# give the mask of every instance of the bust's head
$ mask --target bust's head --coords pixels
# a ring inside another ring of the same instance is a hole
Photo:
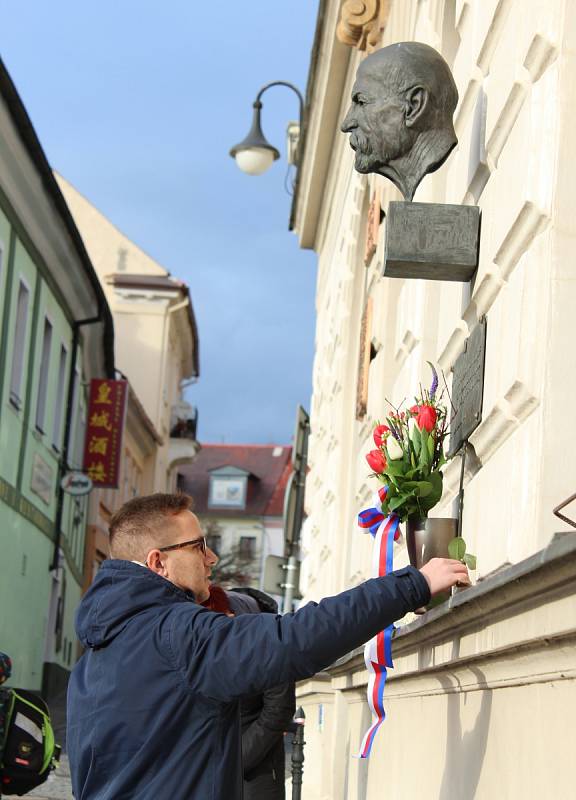
[[[458,92],[448,65],[439,53],[427,45],[416,42],[404,42],[391,45],[373,53],[360,64],[352,91],[352,104],[341,126],[341,131],[350,133],[350,143],[355,152],[355,169],[362,173],[377,172],[392,180],[409,201],[424,175],[439,168],[457,143],[452,120],[458,99]]]

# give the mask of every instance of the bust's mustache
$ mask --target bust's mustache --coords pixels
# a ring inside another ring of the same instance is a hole
[[[354,151],[367,155],[371,155],[373,150],[369,140],[364,134],[358,131],[354,131],[350,136],[350,145]]]

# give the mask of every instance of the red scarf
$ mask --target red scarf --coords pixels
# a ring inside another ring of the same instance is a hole
[[[217,585],[210,585],[210,594],[209,599],[200,604],[213,611],[226,614],[232,613],[231,610],[227,595],[224,589]]]

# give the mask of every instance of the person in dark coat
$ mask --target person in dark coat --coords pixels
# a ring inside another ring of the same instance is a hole
[[[242,763],[244,783],[244,800],[285,800],[285,768],[284,733],[291,728],[295,709],[295,684],[291,681],[268,689],[260,694],[241,697],[240,713],[242,736]],[[210,598],[204,605],[212,609],[235,616],[247,613],[278,613],[278,605],[274,599],[260,590],[250,587],[239,587],[228,592],[215,584],[210,589]]]
[[[85,651],[71,673],[68,690],[68,720],[67,739],[73,794],[80,800],[242,800],[240,697],[262,692],[281,683],[310,677],[412,610],[428,603],[432,595],[469,580],[465,565],[448,559],[433,559],[419,571],[409,566],[285,615],[245,614],[232,618],[200,606],[209,596],[210,572],[218,559],[207,546],[188,496],[159,494],[130,500],[110,520],[111,559],[104,562],[76,613],[76,629]]]
[[[2,763],[2,756],[4,748],[7,731],[7,720],[9,704],[9,692],[1,687],[1,686],[11,675],[12,664],[11,660],[7,654],[0,652],[0,764]],[[0,797],[2,787],[0,782]]]

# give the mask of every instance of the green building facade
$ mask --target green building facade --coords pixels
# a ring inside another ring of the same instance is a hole
[[[87,384],[91,378],[114,376],[112,319],[100,285],[25,110],[8,74],[0,61],[0,553],[0,650],[9,654],[13,662],[13,685],[42,690],[50,698],[63,691],[67,676],[78,655],[72,619],[81,595],[85,533],[88,498],[67,496],[59,489],[61,477],[67,469],[81,467],[86,419]]]

